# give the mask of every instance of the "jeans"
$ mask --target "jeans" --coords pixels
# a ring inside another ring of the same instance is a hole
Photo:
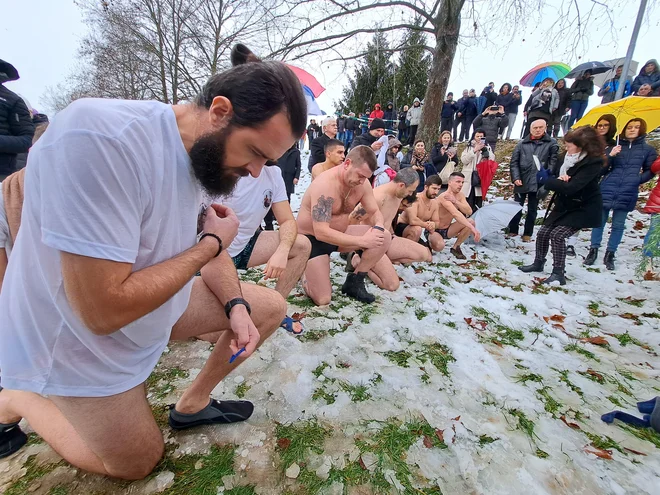
[[[652,258],[660,258],[660,241],[653,242],[653,238],[657,239],[660,232],[660,214],[652,214],[649,229],[645,237],[643,245],[643,255]]]
[[[586,109],[588,105],[588,101],[584,100],[579,100],[575,101],[571,101],[570,107],[571,111],[571,115],[569,120],[568,127],[572,127],[574,123],[582,118]]]
[[[524,207],[525,199],[528,201],[528,207],[523,236],[532,236],[537,216],[538,201],[536,192],[531,192],[527,193],[515,193],[515,200]],[[518,235],[519,230],[519,224],[522,217],[522,210],[510,221],[509,226],[509,233]]]
[[[517,117],[517,113],[509,113],[508,115],[507,113],[508,121],[508,126],[506,132],[506,140],[510,139],[512,130],[514,126]]]
[[[460,134],[459,138],[461,141],[466,140],[466,141],[471,138],[472,130],[471,130],[473,122],[476,117],[474,116],[466,116],[465,121]]]
[[[398,129],[398,134],[397,139],[404,145],[408,137],[408,129],[407,127],[403,129]]]
[[[617,249],[623,237],[625,227],[625,223],[628,212],[623,210],[613,210],[612,217],[612,226],[610,236],[607,245],[607,251],[616,252]],[[603,212],[602,227],[593,229],[591,236],[591,248],[599,248],[601,245],[604,229],[608,219],[610,210],[604,207]]]
[[[353,137],[354,131],[352,130],[347,130],[346,129],[344,139],[345,147],[347,150],[353,140],[354,135]]]
[[[344,142],[345,136],[345,131],[341,131],[337,133],[337,135],[336,139],[338,139],[340,141]]]

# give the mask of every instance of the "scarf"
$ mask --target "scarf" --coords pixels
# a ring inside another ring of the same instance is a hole
[[[587,155],[587,153],[583,151],[580,153],[570,154],[572,155],[566,154],[564,160],[564,161],[560,169],[560,177],[567,174],[568,170],[584,159]]]
[[[428,152],[419,153],[416,151],[414,151],[413,154],[411,161],[411,165],[424,166],[429,160],[428,156],[429,158]]]
[[[2,190],[4,205],[9,227],[12,242],[15,242],[21,222],[21,213],[24,200],[24,187],[25,167],[19,171],[8,176],[2,183]]]

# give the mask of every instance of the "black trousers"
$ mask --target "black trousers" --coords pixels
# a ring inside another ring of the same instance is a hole
[[[441,132],[446,131],[444,130],[452,131],[453,127],[453,117],[445,117],[441,118]]]
[[[520,205],[524,206],[526,198],[528,203],[528,209],[524,227],[523,235],[528,236],[532,236],[537,216],[538,201],[536,192],[530,192],[528,193],[515,193],[515,199]],[[522,217],[522,211],[515,215],[509,224],[509,232],[513,234],[518,234],[520,221]]]
[[[415,140],[418,127],[417,125],[411,125],[410,127],[410,131],[409,135],[408,144],[413,145]]]
[[[466,118],[467,117],[463,116],[461,117],[457,117],[454,119],[453,132],[453,140],[456,141],[458,140],[458,129],[459,125],[462,125],[461,134],[461,135],[465,133],[466,123]]]

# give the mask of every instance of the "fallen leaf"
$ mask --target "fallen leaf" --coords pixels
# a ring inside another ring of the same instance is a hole
[[[476,260],[477,258],[477,254],[475,251],[471,257],[472,260]]]
[[[552,323],[552,327],[560,330],[564,332],[565,332],[565,327],[562,325],[558,323],[554,323],[553,325]]]
[[[645,281],[649,281],[656,280],[658,275],[651,271],[647,271],[644,275],[643,277]]]
[[[420,268],[415,268],[414,271],[415,274],[417,274],[421,273],[426,270]]]
[[[596,336],[598,337],[584,338],[578,339],[582,342],[589,343],[594,345],[605,346],[609,345],[609,343],[605,338],[601,336]]]
[[[431,438],[429,436],[425,435],[423,439],[423,443],[425,447],[430,449],[431,448],[433,447],[433,442]]]
[[[639,455],[646,456],[647,454],[625,447],[624,446],[624,450],[628,451],[634,454]]]
[[[634,285],[635,284],[633,280],[629,280],[628,282],[629,284],[633,284]]]
[[[444,443],[444,434],[443,430],[437,429],[436,428],[435,433],[436,435],[439,440]]]
[[[589,445],[584,448],[585,452],[591,453],[602,459],[612,460],[612,451],[610,450],[606,450],[598,448],[592,445]]]
[[[398,277],[400,282],[404,282],[404,279],[403,278],[399,276],[400,277]]]
[[[277,443],[278,447],[282,450],[284,450],[288,449],[291,443],[291,440],[287,438],[279,438],[277,441]]]
[[[493,339],[492,342],[494,344],[501,348],[503,348],[503,344],[499,341],[495,339]]]
[[[305,312],[300,313],[296,312],[291,315],[291,318],[294,320],[300,321],[301,320],[307,316],[307,313]]]
[[[637,220],[634,225],[633,229],[636,230],[642,230],[644,229],[644,225],[642,221],[638,220]]]
[[[367,470],[367,468],[361,456],[359,459],[359,464],[363,470]]]
[[[580,430],[580,426],[576,423],[569,422],[567,421],[565,416],[563,414],[560,418],[567,426],[573,429],[575,429]]]
[[[586,373],[595,377],[599,380],[604,380],[604,379],[603,375],[597,372],[590,368],[588,369],[587,369]]]
[[[405,296],[407,300],[408,301],[414,300],[413,299],[413,297],[407,296]]]
[[[562,323],[565,321],[565,316],[563,315],[554,315],[550,317],[550,320],[557,322]]]
[[[470,326],[472,326],[472,318],[465,317],[464,319],[466,323]]]
[[[460,421],[461,416],[460,415],[455,418],[452,418],[452,421]]]
[[[640,318],[636,315],[631,313],[622,313],[624,314],[619,314],[620,317],[626,319],[633,320],[637,320]]]
[[[549,323],[550,319],[550,317],[544,316],[543,319],[546,323]]]

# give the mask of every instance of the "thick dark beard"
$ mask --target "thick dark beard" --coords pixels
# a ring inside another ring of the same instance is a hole
[[[200,137],[193,145],[189,152],[192,169],[197,180],[210,197],[230,195],[241,176],[249,175],[248,170],[241,168],[230,168],[225,165],[226,153],[226,142],[233,129],[231,124],[216,132]]]

